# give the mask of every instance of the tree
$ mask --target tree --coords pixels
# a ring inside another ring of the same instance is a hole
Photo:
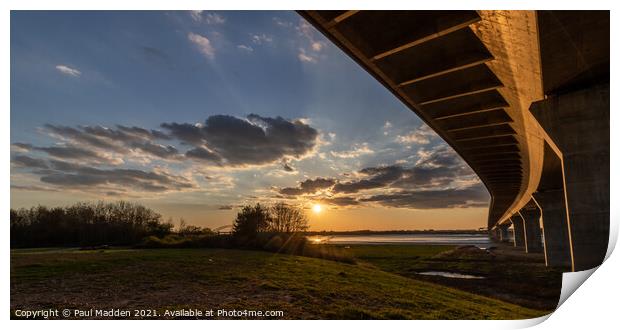
[[[252,206],[248,205],[243,207],[243,209],[238,213],[233,225],[232,232],[233,230],[233,236],[246,240],[252,239],[256,238],[259,232],[267,231],[269,224],[271,221],[271,216],[268,208],[257,203],[256,205]]]
[[[268,231],[282,233],[293,233],[306,231],[308,227],[308,220],[302,209],[282,203],[277,203],[270,208],[271,214]]]
[[[161,221],[161,215],[152,210],[140,205],[120,201],[112,203],[77,203],[71,206],[50,208],[40,206],[27,209],[10,210],[11,247],[63,246],[88,246],[106,244],[116,244],[120,245],[135,244],[144,238],[152,235],[162,237],[170,233],[172,225]]]

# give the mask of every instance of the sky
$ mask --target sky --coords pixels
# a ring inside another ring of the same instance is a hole
[[[187,223],[212,228],[231,224],[238,209],[244,204],[285,202],[306,209],[312,230],[347,230],[472,229],[486,226],[489,196],[482,183],[460,157],[406,106],[296,13],[288,11],[185,11],[63,12],[11,11],[11,207],[60,206],[82,201],[126,200],[152,207],[166,218],[184,219]]]

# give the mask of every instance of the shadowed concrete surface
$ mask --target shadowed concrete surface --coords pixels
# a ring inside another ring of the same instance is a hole
[[[609,230],[609,11],[355,11],[302,11],[303,16],[393,93],[453,147],[479,176],[491,195],[488,222],[491,236],[500,241],[506,241],[507,228],[512,222],[515,245],[528,253],[544,251],[547,265],[571,267],[575,272],[597,266],[603,259],[607,248]],[[539,243],[544,235],[544,247]]]

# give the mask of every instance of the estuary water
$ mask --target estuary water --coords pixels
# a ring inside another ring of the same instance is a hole
[[[344,235],[322,236],[320,235],[308,236],[308,239],[315,244],[339,244],[343,245],[368,244],[409,244],[432,245],[473,245],[481,247],[487,247],[492,243],[486,234],[378,234],[376,235]]]

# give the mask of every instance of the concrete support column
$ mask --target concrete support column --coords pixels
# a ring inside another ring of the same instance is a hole
[[[499,233],[499,240],[506,243],[509,242],[509,225],[502,225],[498,227]]]
[[[525,230],[525,245],[527,253],[534,253],[543,251],[542,239],[541,234],[540,224],[541,212],[537,208],[529,210],[522,210],[519,212],[524,220]]]
[[[571,267],[572,263],[571,250],[571,244],[568,229],[568,223],[566,214],[566,206],[564,200],[564,194],[563,190],[542,191],[534,193],[534,197],[540,206],[542,211],[542,217],[544,241],[544,247],[547,265],[557,267]]]
[[[496,228],[489,230],[488,234],[490,239],[494,241],[498,241],[499,240],[498,235],[498,229]]]
[[[562,153],[562,160],[573,254],[574,271],[589,269],[600,265],[604,259],[608,246],[610,219],[609,207],[610,203],[610,139],[610,107],[609,84],[601,84],[553,96],[533,104],[531,111],[544,129]],[[545,236],[549,232],[545,222]]]
[[[513,224],[514,246],[517,247],[525,247],[525,232],[523,219],[519,216],[512,216],[511,220]]]

